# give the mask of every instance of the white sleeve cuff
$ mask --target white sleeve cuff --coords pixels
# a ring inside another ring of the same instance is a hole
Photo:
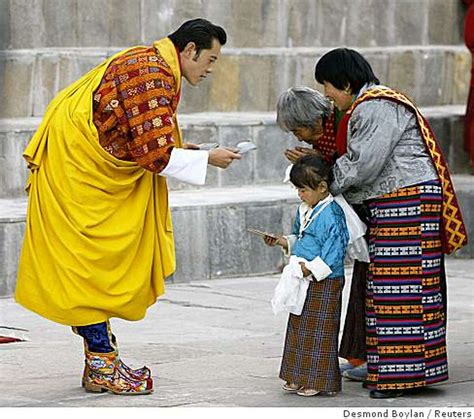
[[[328,265],[318,256],[319,257],[317,257],[311,261],[306,263],[306,267],[310,270],[314,277],[317,281],[320,281],[324,279],[329,276],[332,272],[332,271]]]
[[[284,255],[285,256],[289,257],[291,254],[292,247],[293,247],[296,241],[296,235],[290,235],[286,236],[283,236],[283,238],[287,240],[287,245],[288,245],[287,249],[283,248],[284,247],[281,248]]]
[[[181,181],[196,185],[203,185],[205,182],[209,155],[208,151],[173,148],[168,164],[159,174],[163,176],[174,178]]]

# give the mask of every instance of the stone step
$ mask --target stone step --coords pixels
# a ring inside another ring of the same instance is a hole
[[[462,21],[465,8],[460,0],[422,0],[398,2],[391,0],[158,0],[11,0],[0,2],[0,49],[15,48],[114,46],[125,46],[143,43],[147,44],[170,33],[185,20],[199,16],[205,17],[225,27],[229,37],[228,44],[233,47],[304,46],[385,46],[423,44],[462,44]]]
[[[222,277],[247,276],[278,272],[283,260],[279,250],[264,245],[259,237],[247,233],[247,228],[252,227],[276,233],[287,232],[291,225],[299,200],[295,190],[288,185],[279,184],[213,189],[202,191],[170,191],[170,203],[174,227],[177,261],[177,270],[173,277],[173,281],[182,282]],[[15,287],[18,259],[25,227],[26,199],[0,199],[0,282],[0,296],[11,295]],[[474,176],[453,176],[470,237],[474,237],[474,216],[472,212],[474,205]],[[456,257],[474,258],[474,238],[467,247],[456,254]]]
[[[291,86],[298,85],[315,86],[314,67],[319,58],[328,48],[225,48],[212,76],[195,89],[183,82],[183,98],[180,107],[181,112],[189,113],[197,110],[201,112],[264,111],[273,111],[280,93]],[[71,48],[67,49],[41,48],[36,49],[0,51],[0,95],[3,99],[0,109],[0,118],[42,116],[47,105],[58,91],[80,77],[97,64],[119,50],[110,48]],[[374,67],[374,71],[383,83],[407,93],[421,106],[430,106],[456,104],[466,104],[471,65],[471,55],[463,45],[439,46],[416,46],[401,47],[376,47],[358,48]]]
[[[226,171],[210,167],[206,185],[210,188],[275,183],[280,181],[288,163],[282,154],[283,150],[299,144],[292,135],[283,132],[276,126],[276,113],[237,113],[206,113],[184,114],[180,116],[180,121],[186,141],[198,143],[205,142],[216,142],[224,146],[234,146],[240,141],[251,140],[258,146],[257,150],[245,155],[241,161],[234,164]],[[41,118],[16,118],[12,119],[0,119],[0,159],[3,163],[0,167],[0,198],[22,197],[27,175],[27,168],[21,156],[32,135],[40,122]],[[463,149],[463,122],[465,106],[447,106],[421,108],[429,120],[445,154],[452,173],[471,173],[467,155]],[[193,186],[171,180],[170,189],[197,189]]]
[[[0,199],[0,258],[1,262],[0,267],[0,296],[10,295],[13,291],[15,287],[18,261],[25,228],[25,220],[27,204],[26,199]]]
[[[282,261],[281,252],[264,245],[259,238],[246,232],[248,226],[270,231],[283,232],[283,227],[288,225],[295,212],[295,204],[298,200],[295,190],[288,185],[266,185],[241,188],[211,189],[205,191],[175,191],[170,193],[170,205],[172,210],[177,256],[177,270],[172,280],[180,282],[211,278],[252,275],[258,273],[276,272]],[[18,259],[25,227],[26,199],[0,199],[0,287],[0,296],[12,294],[15,286]]]

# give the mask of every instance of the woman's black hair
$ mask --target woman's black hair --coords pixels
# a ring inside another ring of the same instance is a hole
[[[180,52],[184,49],[189,42],[193,42],[196,44],[197,54],[203,49],[212,49],[212,40],[217,39],[220,44],[223,45],[227,42],[227,36],[225,31],[222,27],[212,24],[210,21],[200,18],[195,19],[184,22],[177,30],[168,36]]]
[[[315,191],[321,181],[325,181],[329,185],[332,179],[332,174],[331,167],[322,157],[314,155],[308,155],[302,157],[295,162],[290,172],[290,180],[293,185],[298,188],[302,188],[307,187]]]
[[[354,50],[346,48],[339,48],[330,51],[321,57],[318,61],[315,67],[315,80],[322,85],[325,81],[330,83],[339,90],[343,90],[349,87],[352,94],[358,94],[361,88],[367,83],[381,84],[379,80],[375,75],[370,64],[361,54]]]

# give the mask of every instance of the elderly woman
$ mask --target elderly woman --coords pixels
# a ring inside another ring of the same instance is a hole
[[[370,209],[369,226],[370,262],[366,293],[367,354],[368,374],[366,383],[372,398],[399,397],[407,391],[447,380],[448,372],[446,346],[445,279],[443,275],[443,252],[449,253],[463,246],[467,241],[464,225],[444,157],[427,122],[413,103],[404,95],[380,84],[367,60],[354,50],[341,48],[330,51],[319,60],[315,69],[315,80],[324,85],[325,93],[345,115],[338,126],[338,143],[347,142],[347,152],[337,159],[333,168],[334,180],[330,188],[333,194],[343,193],[348,201],[355,204],[366,203]]]
[[[335,114],[332,109],[330,101],[317,91],[307,87],[292,87],[280,95],[277,105],[277,123],[282,130],[288,132],[292,132],[296,137],[300,141],[310,144],[313,148],[301,147],[285,151],[285,155],[292,164],[299,158],[308,154],[321,154],[328,162],[333,162],[336,156],[335,129]]]
[[[337,109],[333,109],[331,102],[317,91],[307,87],[292,87],[280,95],[277,105],[277,123],[282,130],[293,133],[299,140],[312,146],[313,148],[299,147],[285,151],[285,155],[292,164],[299,158],[307,154],[319,154],[332,164],[338,156],[345,153],[345,146],[336,144],[336,133],[337,123],[342,113]],[[344,377],[363,382],[367,374],[365,334],[365,286],[368,267],[367,263],[355,259],[349,300],[339,352],[339,356],[349,361],[340,364],[341,373]],[[362,204],[355,205],[354,209],[361,219],[367,223],[367,208]]]

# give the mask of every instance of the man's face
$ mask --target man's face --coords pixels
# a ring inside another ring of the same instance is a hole
[[[182,75],[192,86],[196,86],[210,74],[213,72],[214,64],[220,56],[221,46],[217,39],[213,39],[211,49],[201,49],[198,55],[196,52],[196,45],[192,42],[188,43],[184,49],[180,54],[180,57],[182,69]]]

